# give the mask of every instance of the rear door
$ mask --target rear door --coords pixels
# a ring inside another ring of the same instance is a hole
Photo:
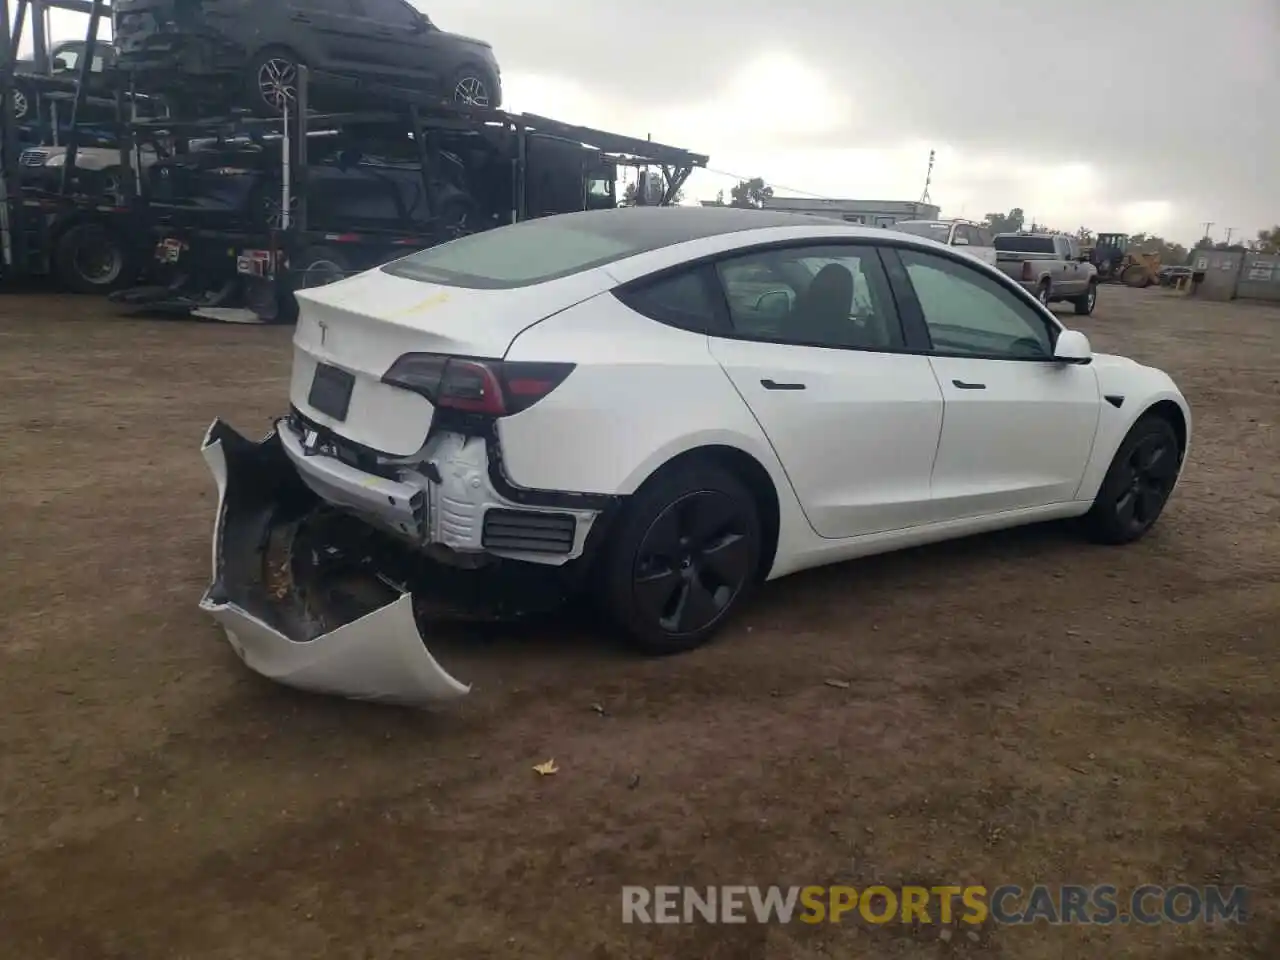
[[[889,285],[875,247],[867,244],[813,243],[754,252],[725,259],[715,265],[727,306],[725,332],[709,339],[710,349],[763,429],[784,468],[812,528],[823,538],[846,538],[914,526],[925,521],[930,509],[930,473],[942,425],[942,396],[926,356],[909,353]]]

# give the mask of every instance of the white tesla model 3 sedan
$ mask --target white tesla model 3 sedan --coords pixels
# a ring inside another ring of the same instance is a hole
[[[419,634],[426,594],[479,595],[513,608],[589,591],[643,651],[675,652],[701,645],[747,601],[757,583],[813,566],[1021,524],[1075,517],[1097,541],[1120,544],[1140,538],[1156,521],[1179,476],[1191,433],[1188,405],[1167,374],[1124,358],[1099,354],[1002,272],[919,237],[770,212],[722,208],[639,208],[561,215],[468,236],[300,295],[289,410],[263,442],[251,442],[216,420],[203,448],[220,490],[212,583],[203,601],[249,666],[286,684],[359,698],[419,703],[458,696],[469,689],[436,663]]]

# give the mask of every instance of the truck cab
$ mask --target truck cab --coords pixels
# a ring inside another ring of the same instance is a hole
[[[993,266],[997,261],[992,232],[985,226],[976,222],[959,219],[927,220],[901,221],[894,224],[892,229],[934,240],[945,245],[959,248],[963,252]]]

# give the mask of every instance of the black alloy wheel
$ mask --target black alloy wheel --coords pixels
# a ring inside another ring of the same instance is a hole
[[[1147,529],[1158,517],[1171,490],[1177,474],[1177,452],[1173,445],[1156,436],[1150,436],[1131,454],[1125,464],[1126,485],[1115,503],[1117,517],[1123,525],[1139,534]]]
[[[638,608],[668,633],[677,636],[698,633],[713,625],[725,612],[750,574],[751,552],[743,520],[729,496],[712,490],[689,494],[666,508],[647,530],[636,556],[633,584]]]
[[[748,490],[732,475],[714,466],[689,464],[656,477],[635,495],[612,541],[604,573],[607,579],[606,596],[611,614],[626,629],[635,645],[646,653],[664,654],[690,650],[708,640],[753,588],[758,578],[761,531],[756,503]]]
[[[1087,520],[1095,539],[1114,544],[1133,542],[1143,536],[1158,519],[1178,478],[1181,466],[1181,452],[1176,433],[1167,419],[1152,416],[1139,421],[1118,450]]]

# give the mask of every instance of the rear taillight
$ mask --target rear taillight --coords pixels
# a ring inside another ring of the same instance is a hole
[[[1022,279],[1025,281],[1029,281],[1034,279],[1032,263],[1029,261],[1024,261],[1022,265]]]
[[[478,360],[423,353],[411,353],[400,357],[382,378],[382,382],[418,393],[429,400],[438,408],[495,416],[515,414],[529,408],[558,387],[575,368],[572,363]]]

